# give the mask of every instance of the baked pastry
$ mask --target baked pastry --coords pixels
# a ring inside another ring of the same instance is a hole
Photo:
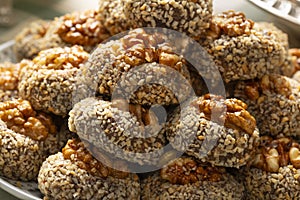
[[[42,162],[50,155],[59,151],[63,144],[59,141],[56,127],[51,117],[41,112],[36,112],[28,101],[18,99],[4,102],[0,102],[0,145],[1,149],[0,154],[0,174],[8,178],[26,181],[36,180]]]
[[[76,82],[75,78],[79,69],[89,57],[89,54],[83,50],[82,46],[74,46],[72,47],[65,47],[63,48],[59,47],[41,51],[38,56],[33,59],[32,62],[28,62],[26,66],[23,67],[20,73],[20,79],[18,87],[20,97],[31,102],[31,103],[35,109],[61,116],[66,116],[72,107],[72,95]]]
[[[212,1],[213,0],[180,1],[182,0],[165,1],[157,0],[128,0],[124,1],[125,13],[126,16],[131,23],[134,28],[151,27],[160,27],[172,29],[188,35],[195,39],[203,38],[205,32],[209,29],[212,17],[213,8]]]
[[[178,151],[183,152],[200,160],[203,162],[207,162],[215,166],[234,167],[238,168],[246,164],[251,157],[259,143],[259,133],[257,128],[255,119],[247,110],[247,105],[243,102],[237,99],[224,99],[223,97],[210,94],[208,94],[198,98],[192,99],[185,104],[180,106],[181,108],[176,110],[166,126],[162,129],[172,147]]]
[[[246,17],[242,12],[228,11],[214,16],[212,22],[211,27],[203,44],[219,68],[225,83],[237,80],[245,80],[257,78],[260,78],[266,74],[268,74],[276,72],[278,66],[282,65],[287,55],[285,47],[279,39],[278,39],[276,34],[267,34],[263,31],[257,30],[253,28],[254,22],[246,18]]]
[[[279,135],[290,136],[299,136],[299,130],[300,126],[299,122],[300,118],[300,110],[299,91],[300,83],[290,78],[279,75],[266,75],[259,80],[245,81],[238,82],[236,86],[235,85],[234,97],[242,100],[247,103],[249,112],[255,117],[261,135],[268,135],[275,136]]]
[[[85,51],[91,52],[96,46],[104,40],[111,36],[103,26],[99,19],[99,15],[98,11],[94,10],[87,10],[85,11],[75,12],[58,17],[51,21],[39,21],[33,22],[30,26],[26,28],[22,31],[16,37],[16,42],[14,48],[18,59],[20,60],[24,58],[29,59],[33,59],[40,51],[52,48],[61,47],[70,47],[74,45],[80,45],[84,47]]]
[[[260,148],[259,146],[259,150],[251,162],[251,167],[243,170],[244,176],[244,184],[247,191],[247,199],[261,199],[268,200],[272,199],[276,200],[287,199],[297,199],[300,194],[300,179],[299,181],[300,173],[299,171],[300,167],[300,145],[291,139],[289,138],[285,138],[273,139],[267,136],[263,136]]]
[[[124,171],[117,170],[120,168],[126,170],[126,164],[121,162],[113,164],[118,166],[118,169],[111,168],[102,163],[102,160],[111,161],[108,157],[97,152],[98,158],[102,159],[96,159],[86,148],[83,142],[74,139],[68,141],[67,145],[63,148],[62,152],[49,156],[43,164],[38,175],[38,186],[41,192],[45,195],[44,199],[64,199],[69,200],[82,199],[131,199],[136,200],[140,199],[140,183],[137,175]]]
[[[177,104],[185,100],[190,96],[192,89],[190,82],[189,72],[184,59],[181,55],[177,55],[173,50],[171,46],[167,43],[164,35],[159,33],[149,33],[143,29],[137,29],[129,32],[119,39],[110,41],[104,44],[100,44],[91,55],[89,59],[76,78],[77,82],[76,94],[78,95],[76,102],[88,97],[93,97],[96,95],[107,96],[110,98],[119,98],[128,99],[132,104],[153,105],[157,104],[164,105]]]
[[[154,173],[147,178],[141,181],[141,186],[142,190],[141,195],[142,199],[146,200],[169,199],[183,199],[181,200],[196,199],[243,199],[244,193],[244,186],[236,181],[231,175],[226,172],[225,168],[219,167],[203,166],[194,159],[189,157],[183,157],[173,160],[159,171]]]
[[[153,165],[157,164],[164,151],[163,147],[166,145],[166,140],[164,134],[157,134],[161,128],[156,116],[152,111],[139,105],[129,105],[127,101],[120,99],[110,102],[95,98],[86,98],[75,105],[69,114],[69,129],[73,132],[77,133],[81,139],[88,141],[98,148],[105,152],[115,156],[116,158],[123,159],[132,163],[136,163],[142,165]]]

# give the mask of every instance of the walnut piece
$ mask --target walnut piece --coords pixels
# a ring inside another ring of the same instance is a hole
[[[232,37],[239,36],[245,34],[250,34],[251,31],[255,23],[251,20],[246,18],[245,14],[241,12],[238,12],[231,10],[213,16],[212,22],[209,30],[208,35],[213,38],[218,38],[223,34],[225,34]]]
[[[22,134],[31,138],[38,141],[45,140],[49,134],[56,134],[56,127],[50,116],[45,114],[34,111],[31,105],[28,101],[24,100],[14,100],[12,101],[0,102],[0,119],[5,122],[8,128],[18,133]]]
[[[124,61],[131,66],[137,66],[146,63],[156,62],[163,65],[169,66],[178,71],[180,71],[185,63],[185,60],[181,57],[172,52],[172,50],[169,44],[165,42],[163,35],[156,33],[151,35],[147,33],[141,29],[137,29],[132,31],[122,39],[122,43],[126,51],[124,57]]]
[[[19,73],[21,68],[20,64],[15,64],[7,62],[0,64],[0,89],[3,90],[16,90],[18,85],[19,78]]]
[[[220,96],[207,94],[202,97],[198,98],[197,100],[192,102],[192,106],[195,106],[199,111],[204,113],[206,119],[214,121],[218,123],[224,124],[225,127],[236,129],[244,131],[251,136],[256,127],[256,121],[254,117],[247,111],[247,105],[240,100],[236,99],[225,99]],[[214,116],[212,119],[212,115]]]
[[[245,93],[247,97],[251,100],[257,100],[264,94],[270,93],[274,93],[282,95],[288,98],[289,98],[292,93],[292,89],[291,85],[288,80],[283,77],[279,75],[265,75],[257,82],[249,81],[245,87]]]
[[[100,152],[95,148],[90,148],[89,146],[89,150],[92,150],[93,155],[85,148],[85,144],[81,141],[77,139],[71,139],[73,140],[69,140],[67,144],[62,150],[63,155],[65,159],[68,159],[72,161],[77,163],[79,167],[90,172],[93,176],[97,176],[102,178],[106,178],[109,176],[111,176],[122,179],[128,177],[129,172],[124,172],[129,170],[125,167],[127,166],[124,162],[120,161],[114,161],[114,162],[108,157],[102,153]],[[118,169],[124,169],[124,171],[115,170]],[[111,169],[108,165],[115,167]],[[96,155],[97,159],[93,156],[94,155]]]
[[[61,26],[58,28],[57,33],[65,42],[72,44],[76,44],[86,46],[91,46],[96,45],[106,39],[110,36],[105,28],[101,22],[97,18],[98,12],[94,10],[88,10],[84,12],[76,12],[69,14],[67,14],[55,20],[61,22]]]
[[[42,69],[49,69],[60,70],[78,68],[88,59],[89,55],[88,53],[84,51],[82,47],[76,45],[72,47],[58,48],[54,48],[42,51],[38,54],[38,56],[33,59],[33,65],[29,65],[32,66],[37,70]]]
[[[222,176],[225,172],[225,168],[218,168],[207,166],[202,166],[191,158],[179,158],[177,159],[172,161],[166,166],[162,168],[160,172],[161,178],[168,181],[173,184],[181,184],[181,185],[198,182],[199,181],[206,181],[217,182],[222,180]]]
[[[294,48],[290,49],[289,50],[289,55],[293,56],[292,57],[292,63],[294,67],[295,65],[295,70],[298,71],[300,70],[300,49]]]
[[[253,166],[264,170],[270,172],[278,172],[279,168],[285,166],[292,164],[294,168],[299,169],[300,169],[300,145],[291,139],[290,138],[286,138],[272,139],[272,138],[268,136],[264,136],[261,138],[261,142],[262,141],[257,153],[250,163]]]

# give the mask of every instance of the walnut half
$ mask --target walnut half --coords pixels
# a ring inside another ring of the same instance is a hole
[[[240,100],[236,99],[225,99],[220,96],[207,94],[192,102],[192,105],[196,107],[200,112],[204,113],[205,117],[209,120],[213,120],[218,123],[224,123],[225,127],[236,129],[244,131],[248,134],[251,135],[254,131],[256,127],[256,121],[254,117],[247,111],[247,105]],[[212,118],[212,115],[217,117]]]
[[[271,137],[267,136],[263,136],[261,139],[261,145],[259,148],[258,152],[250,163],[251,163],[252,166],[262,169],[269,172],[278,172],[279,168],[285,166],[292,164],[294,168],[299,169],[300,169],[300,145],[291,139],[290,138],[286,138],[272,139]]]
[[[49,134],[56,134],[56,127],[50,116],[45,114],[34,111],[29,101],[23,100],[14,100],[12,101],[0,102],[0,119],[5,122],[8,128],[18,133],[28,136],[33,139],[38,141],[45,140]]]
[[[120,161],[116,161],[114,162],[108,157],[94,148],[89,148],[93,153],[93,155],[86,149],[85,144],[81,141],[77,139],[71,139],[73,140],[69,140],[67,144],[62,150],[63,155],[65,159],[68,159],[74,162],[76,162],[79,167],[86,170],[92,174],[92,175],[97,176],[103,178],[107,178],[108,176],[112,176],[118,178],[124,178],[128,177],[129,173],[125,171],[128,171],[126,167],[127,166],[124,162]],[[124,171],[123,171],[115,170],[118,169],[124,169]],[[115,167],[111,169],[108,165]],[[97,159],[93,156],[94,154],[97,158]]]
[[[170,162],[170,163],[161,169],[160,174],[162,179],[167,180],[171,183],[174,184],[181,184],[181,185],[198,182],[199,181],[206,181],[217,182],[222,180],[222,176],[225,172],[225,168],[218,168],[207,166],[202,166],[194,160],[191,158],[183,157]]]

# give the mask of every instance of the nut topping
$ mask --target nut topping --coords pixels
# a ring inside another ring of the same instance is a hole
[[[35,140],[41,141],[46,139],[49,134],[56,134],[56,128],[52,120],[48,115],[34,111],[29,102],[24,100],[13,100],[15,101],[0,102],[0,119],[5,122],[8,128],[16,132],[27,136]]]
[[[118,161],[112,162],[112,160],[107,157],[107,156],[93,148],[93,155],[97,155],[97,159],[91,155],[91,154],[85,147],[84,143],[76,139],[71,139],[73,140],[69,140],[67,144],[62,150],[63,155],[65,159],[68,159],[72,161],[77,163],[79,167],[90,172],[92,175],[97,176],[104,178],[111,176],[122,179],[128,177],[129,173],[125,172],[126,168],[126,164],[122,161]],[[116,169],[120,169],[120,167],[125,170],[124,171],[124,172],[116,170],[105,165],[109,165],[111,164],[114,166],[119,167]]]
[[[246,18],[245,14],[241,12],[236,12],[232,10],[231,10],[224,12],[213,17],[213,19],[210,27],[209,36],[216,38],[220,37],[220,35],[225,34],[232,37],[239,36],[245,34],[250,34],[251,30],[254,26],[254,22],[251,20]]]
[[[206,181],[217,182],[222,180],[222,176],[225,172],[225,168],[216,168],[208,166],[200,166],[200,164],[190,158],[179,158],[173,161],[172,161],[166,166],[162,168],[160,173],[162,178],[163,179],[168,180],[170,183],[175,184],[181,184],[181,185],[198,182],[199,181]]]
[[[98,15],[97,11],[92,10],[88,10],[82,13],[75,13],[67,14],[55,20],[62,21],[61,26],[58,28],[57,33],[66,43],[74,44],[92,46],[97,44],[101,42],[109,37],[109,35],[107,31],[102,24],[96,17]]]
[[[279,168],[282,167],[292,164],[294,168],[299,169],[300,169],[300,145],[291,139],[289,138],[281,138],[273,140],[270,136],[265,136],[261,138],[261,145],[259,148],[258,152],[252,161],[250,162],[252,166],[262,169],[269,172],[278,172]]]
[[[208,94],[199,98],[196,102],[192,102],[192,106],[193,105],[200,110],[199,111],[204,113],[206,118],[209,120],[214,120],[218,123],[224,123],[225,127],[242,130],[251,135],[256,127],[256,121],[254,117],[247,111],[247,105],[243,102],[237,99],[225,99],[222,97]],[[217,119],[213,119],[212,114],[219,117]]]

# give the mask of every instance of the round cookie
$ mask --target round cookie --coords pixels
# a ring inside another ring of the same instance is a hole
[[[40,51],[52,48],[61,47],[70,47],[74,45],[79,45],[83,46],[86,51],[90,52],[100,43],[109,37],[110,35],[102,24],[99,19],[99,13],[94,10],[85,10],[87,11],[75,12],[66,14],[51,21],[38,21],[34,22],[28,27],[23,29],[16,37],[16,43],[14,46],[14,50],[19,60],[24,58],[29,59],[33,59]]]
[[[1,124],[0,129],[0,173],[1,175],[11,179],[21,180],[25,181],[36,180],[42,162],[51,154],[58,152],[63,144],[59,139],[56,131],[56,127],[51,117],[43,113],[40,113],[33,110],[29,102],[24,100],[11,100],[13,101],[0,102],[0,120]]]
[[[300,148],[299,144],[289,138],[284,138],[274,139],[265,136],[261,138],[263,141],[251,163],[250,169],[246,168],[243,170],[244,180],[244,184],[247,191],[247,199],[260,199],[269,200],[274,199],[278,200],[289,199],[297,199],[300,194],[300,183],[299,179],[300,175],[299,171],[300,167],[299,163]]]
[[[191,94],[192,90],[188,68],[183,57],[174,53],[170,45],[166,42],[165,35],[158,33],[149,33],[143,29],[136,29],[127,33],[119,39],[112,40],[104,44],[99,45],[97,49],[92,53],[88,61],[78,74],[77,78],[77,85],[75,103],[85,98],[97,95],[106,96],[110,98],[122,98],[129,99],[132,104],[152,105],[157,104],[164,105],[177,104],[185,100]]]
[[[37,57],[36,57],[23,68],[20,74],[20,79],[18,87],[20,97],[29,100],[35,109],[40,110],[62,116],[66,116],[72,107],[72,93],[76,82],[75,78],[79,69],[88,58],[89,54],[83,50],[82,46],[74,46],[72,47],[65,47],[63,48],[59,47],[41,51]]]
[[[299,91],[300,83],[287,77],[279,75],[264,75],[260,80],[245,81],[241,81],[236,84],[234,93],[234,97],[242,100],[247,103],[249,112],[255,117],[261,135],[270,135],[275,136],[279,135],[290,136],[299,136],[299,130],[300,126],[299,122],[300,118],[300,110]]]
[[[246,164],[251,157],[259,143],[259,134],[254,117],[246,110],[247,106],[244,102],[236,99],[225,99],[222,97],[208,94],[201,97],[189,100],[185,105],[181,106],[181,112],[178,108],[162,130],[166,135],[168,140],[174,149],[183,152],[200,160],[203,162],[208,162],[215,166],[234,167],[238,168]]]
[[[128,104],[125,100],[115,100],[111,102],[106,101],[95,98],[86,98],[75,105],[69,114],[69,130],[78,134],[80,138],[87,141],[103,151],[115,156],[117,158],[141,165],[154,165],[158,163],[164,152],[164,147],[166,144],[166,140],[163,134],[158,133],[161,128],[156,115],[150,110],[139,105]]]
[[[188,157],[183,157],[172,161],[158,172],[156,172],[140,182],[142,190],[141,195],[142,199],[148,200],[165,199],[181,199],[183,200],[192,199],[243,199],[244,193],[244,189],[243,185],[237,182],[232,176],[228,174],[224,168],[220,168],[207,166],[202,166],[193,159]]]
[[[263,31],[257,30],[253,28],[254,22],[246,18],[246,17],[243,13],[232,11],[228,11],[223,13],[215,15],[212,22],[211,28],[203,44],[217,65],[225,83],[238,80],[246,80],[256,78],[260,78],[266,74],[277,72],[277,67],[282,65],[287,56],[285,47],[282,43],[276,36],[276,34],[267,34]]]
[[[38,180],[38,186],[41,192],[45,195],[44,199],[68,199],[72,200],[79,199],[131,199],[136,200],[140,199],[140,185],[138,175],[120,171],[105,166],[99,159],[97,160],[86,150],[83,143],[78,140],[69,140],[68,143],[62,152],[49,156],[43,164],[39,173]],[[118,164],[124,168],[126,167],[123,162]]]

